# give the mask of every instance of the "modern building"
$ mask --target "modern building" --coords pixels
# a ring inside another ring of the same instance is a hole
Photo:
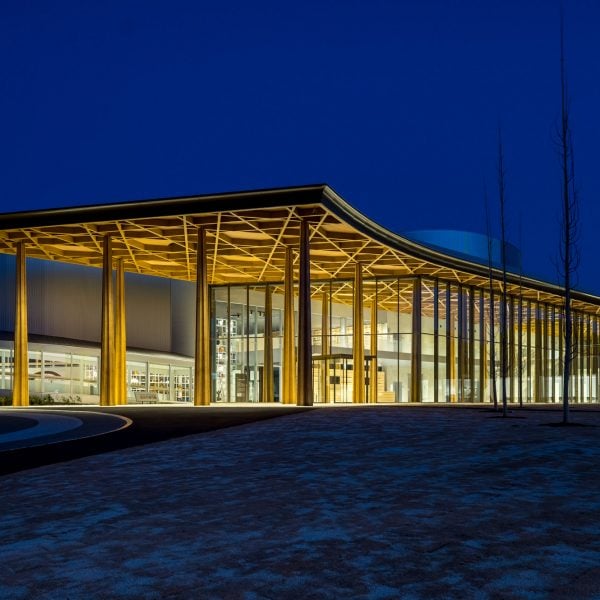
[[[491,284],[489,269],[477,252],[447,250],[433,238],[420,243],[394,234],[356,211],[325,184],[300,187],[0,214],[0,391],[16,405],[27,405],[31,396],[50,396],[56,401],[96,402],[104,405],[146,401],[205,404],[218,402],[349,403],[416,402],[421,403],[490,402],[492,371],[492,324],[495,331],[496,381],[505,373],[510,402],[558,402],[562,401],[563,301],[560,287],[512,272],[507,276],[507,359],[502,365],[500,347],[502,289],[500,272],[494,269]],[[571,395],[572,402],[597,402],[600,395],[599,351],[600,297],[576,291],[572,300],[575,347]]]

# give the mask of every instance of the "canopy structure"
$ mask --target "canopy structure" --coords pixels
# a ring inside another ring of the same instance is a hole
[[[354,263],[362,263],[364,279],[380,277],[418,275],[482,287],[488,285],[488,269],[484,266],[442,254],[401,237],[373,222],[346,203],[327,184],[300,187],[163,199],[105,205],[22,212],[0,215],[0,252],[15,254],[19,241],[26,244],[28,257],[101,267],[103,258],[102,239],[107,235],[113,236],[113,259],[123,259],[125,270],[149,275],[193,281],[196,277],[197,227],[203,227],[206,232],[206,255],[209,285],[240,282],[284,282],[285,248],[299,248],[300,222],[304,220],[310,224],[310,280],[351,280],[354,275]],[[562,300],[560,287],[512,273],[508,278],[508,292],[528,299],[560,305]],[[600,298],[576,291],[573,295],[574,308],[596,314],[600,313]],[[336,292],[336,300],[352,302],[351,285]],[[494,286],[500,291],[500,274],[496,270]]]
[[[420,315],[413,323],[413,332],[419,331],[421,317],[439,318],[451,296],[442,294],[437,282],[444,282],[450,295],[451,285],[480,291],[483,308],[483,290],[490,290],[490,274],[487,266],[451,256],[400,237],[369,219],[340,198],[327,184],[306,186],[12,213],[0,215],[0,253],[18,255],[17,308],[15,327],[15,389],[24,372],[20,363],[26,360],[27,327],[25,257],[103,268],[104,273],[103,318],[104,378],[114,371],[118,380],[124,376],[125,332],[122,273],[127,272],[197,282],[197,312],[196,377],[205,382],[195,402],[207,404],[210,393],[209,327],[210,314],[209,286],[237,284],[268,286],[269,294],[292,295],[299,299],[300,323],[298,342],[298,385],[310,396],[310,341],[311,333],[309,298],[318,299],[329,293],[328,302],[410,312],[418,304]],[[512,298],[518,298],[519,306],[529,302],[559,314],[563,301],[560,287],[509,272],[506,293]],[[574,291],[572,309],[590,317],[600,315],[600,297]],[[501,294],[501,273],[493,270],[493,294]],[[108,385],[102,395],[118,397],[126,393]],[[289,377],[295,349],[288,341],[287,360]],[[289,300],[286,305],[288,329],[292,326]],[[413,353],[420,357],[420,342],[414,342]],[[113,290],[112,270],[116,267],[118,276]],[[111,352],[117,357],[112,369],[109,363]],[[27,389],[16,393],[26,402]],[[418,292],[410,278],[420,280]],[[593,333],[596,325],[584,325]],[[418,401],[419,393],[411,396]]]

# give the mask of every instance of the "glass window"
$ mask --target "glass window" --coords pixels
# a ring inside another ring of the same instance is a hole
[[[128,397],[128,401],[135,400],[135,392],[148,392],[147,369],[147,363],[143,362],[129,362],[128,360],[127,365]]]
[[[191,390],[191,374],[192,370],[191,367],[182,367],[172,366],[171,370],[173,381],[173,401],[180,403],[188,403],[193,401]]]
[[[169,365],[150,364],[148,365],[149,371],[149,391],[157,393],[159,402],[168,402],[170,399],[170,380]]]
[[[73,355],[71,368],[72,378],[72,393],[82,396],[82,401],[98,401],[99,392],[98,383],[98,361],[97,357],[84,356],[80,355]],[[85,397],[95,396],[95,399]]]
[[[71,354],[58,354],[43,352],[43,379],[42,392],[51,394],[56,402],[63,402],[62,396],[71,395],[71,382],[72,378],[71,359]]]

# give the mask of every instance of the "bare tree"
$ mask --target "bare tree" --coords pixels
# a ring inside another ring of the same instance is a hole
[[[495,313],[494,290],[493,257],[493,239],[491,233],[491,228],[489,212],[489,206],[487,188],[484,186],[484,196],[487,238],[488,264],[489,284],[489,290],[490,298],[489,302],[490,312],[490,364],[491,386],[492,384],[491,395],[495,411],[498,407],[496,376],[495,328]]]
[[[500,315],[501,367],[502,401],[502,411],[503,417],[507,417],[507,386],[506,381],[507,377],[508,355],[508,330],[507,307],[507,281],[506,258],[506,238],[505,215],[505,177],[504,156],[501,129],[499,126],[498,131],[498,157],[497,170],[500,214],[501,238],[501,257],[502,279],[501,311]]]
[[[573,143],[570,119],[569,101],[564,46],[564,15],[561,7],[560,22],[560,74],[561,96],[561,116],[558,128],[557,139],[561,167],[562,207],[559,273],[564,287],[564,350],[563,373],[563,423],[569,423],[569,395],[571,368],[575,352],[573,341],[571,300],[571,293],[579,262],[578,233],[578,199],[575,182]]]

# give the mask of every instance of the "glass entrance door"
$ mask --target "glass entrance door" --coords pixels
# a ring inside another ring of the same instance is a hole
[[[315,403],[353,403],[354,374],[355,372],[352,354],[331,354],[329,355],[314,356],[312,361],[313,371],[313,394]],[[365,371],[365,400],[368,401],[369,395],[369,366],[373,357],[366,355],[364,367]]]

